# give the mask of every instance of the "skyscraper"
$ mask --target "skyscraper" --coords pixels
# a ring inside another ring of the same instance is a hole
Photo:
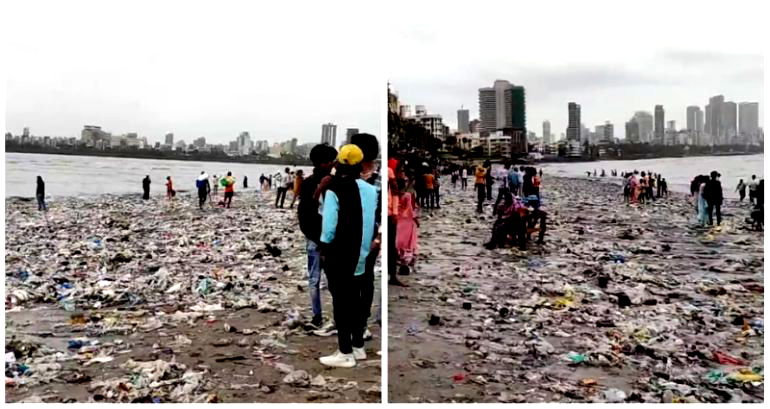
[[[739,104],[739,134],[749,142],[753,142],[755,137],[757,137],[759,129],[758,123],[759,107],[757,102],[743,102]]]
[[[496,129],[501,129],[509,127],[507,125],[510,109],[506,109],[510,106],[510,96],[505,92],[512,88],[512,84],[505,80],[496,80],[493,86],[495,91]]]
[[[638,123],[639,127],[639,142],[644,143],[648,143],[652,141],[653,135],[654,122],[653,115],[646,111],[637,111],[632,118],[634,120]]]
[[[712,141],[716,144],[723,144],[725,133],[723,123],[723,113],[724,95],[717,95],[709,99],[709,103],[707,107],[707,111],[708,133],[712,135]]]
[[[568,122],[567,133],[566,137],[568,141],[580,141],[581,119],[581,107],[578,103],[570,102],[568,105]]]
[[[174,142],[174,134],[172,133],[167,133],[165,136],[165,145],[173,146]]]
[[[491,88],[483,88],[479,89],[479,114],[480,118],[479,131],[481,133],[489,133],[493,132],[497,129],[496,108],[496,104],[495,89],[490,87]]]
[[[550,121],[546,120],[544,120],[542,125],[543,131],[542,130],[543,136],[543,140],[544,144],[550,144],[553,142],[551,138],[551,126]]]
[[[505,105],[505,120],[499,129],[512,128],[516,130],[526,130],[526,97],[524,87],[520,86],[512,86],[503,90]],[[501,125],[498,119],[498,126]]]
[[[346,131],[346,137],[345,144],[349,144],[352,136],[357,134],[359,133],[359,129],[357,128],[348,128]]]
[[[640,143],[640,127],[638,122],[634,117],[630,121],[626,122],[625,126],[626,132],[626,141],[630,143]]]
[[[458,124],[458,132],[463,133],[469,133],[469,110],[460,108],[457,112]]]
[[[336,130],[337,126],[331,123],[327,123],[322,125],[322,135],[321,144],[327,144],[333,147],[336,147]]]
[[[688,106],[686,110],[686,116],[687,130],[692,131],[698,131],[698,115],[701,111],[700,107],[696,106]]]
[[[604,130],[603,135],[600,136],[604,142],[614,142],[614,126],[610,121],[606,121],[604,126]]]
[[[737,104],[731,101],[727,101],[722,106],[722,129],[723,127],[722,140],[722,144],[731,144],[736,143],[738,121]]]
[[[237,151],[242,155],[247,155],[251,153],[252,145],[248,131],[244,131],[239,134],[237,141]]]
[[[662,105],[656,105],[654,112],[654,143],[658,144],[662,144],[664,140],[665,129],[664,128],[665,120],[665,116],[664,109]]]

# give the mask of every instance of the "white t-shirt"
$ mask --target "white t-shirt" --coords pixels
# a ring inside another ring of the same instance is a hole
[[[758,186],[758,180],[754,179],[749,184],[749,190],[752,191],[756,191],[756,190]]]
[[[462,170],[462,178],[467,179],[468,175],[467,170],[468,169],[464,168]]]
[[[292,188],[294,183],[293,182],[293,178],[291,174],[289,173],[284,173],[283,178],[284,178],[283,183],[284,181],[284,187],[287,188]]]

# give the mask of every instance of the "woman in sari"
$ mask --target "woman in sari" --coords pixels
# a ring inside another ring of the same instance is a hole
[[[400,267],[400,275],[407,275],[410,268],[414,266],[416,255],[417,247],[418,209],[413,189],[406,189],[406,184],[404,179],[397,179],[398,191],[398,209],[396,235],[396,246]]]

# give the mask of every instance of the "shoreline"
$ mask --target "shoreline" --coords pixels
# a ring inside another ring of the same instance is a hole
[[[492,220],[489,202],[482,217],[475,214],[474,192],[453,189],[448,178],[442,178],[442,209],[422,211],[418,236],[418,261],[414,272],[401,278],[409,287],[389,286],[389,395],[391,402],[669,402],[673,400],[689,402],[763,401],[762,385],[730,381],[737,367],[714,362],[715,351],[742,359],[748,368],[763,364],[763,234],[742,229],[749,207],[728,200],[723,207],[723,221],[721,229],[694,228],[695,212],[685,193],[671,192],[671,197],[648,205],[624,205],[615,185],[576,178],[550,176],[546,173],[543,179],[544,210],[548,211],[548,229],[543,247],[531,240],[526,251],[511,248],[488,250],[481,245],[490,239]],[[439,325],[431,325],[430,316],[438,317]],[[708,381],[709,373],[720,375]]]

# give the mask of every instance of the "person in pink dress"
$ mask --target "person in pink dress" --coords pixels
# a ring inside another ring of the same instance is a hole
[[[406,183],[404,179],[397,180],[398,188],[398,198],[399,202],[398,207],[396,235],[396,247],[400,266],[399,271],[399,275],[408,275],[410,268],[414,266],[417,249],[417,230],[419,226],[418,219],[418,209],[413,189],[405,189]]]

